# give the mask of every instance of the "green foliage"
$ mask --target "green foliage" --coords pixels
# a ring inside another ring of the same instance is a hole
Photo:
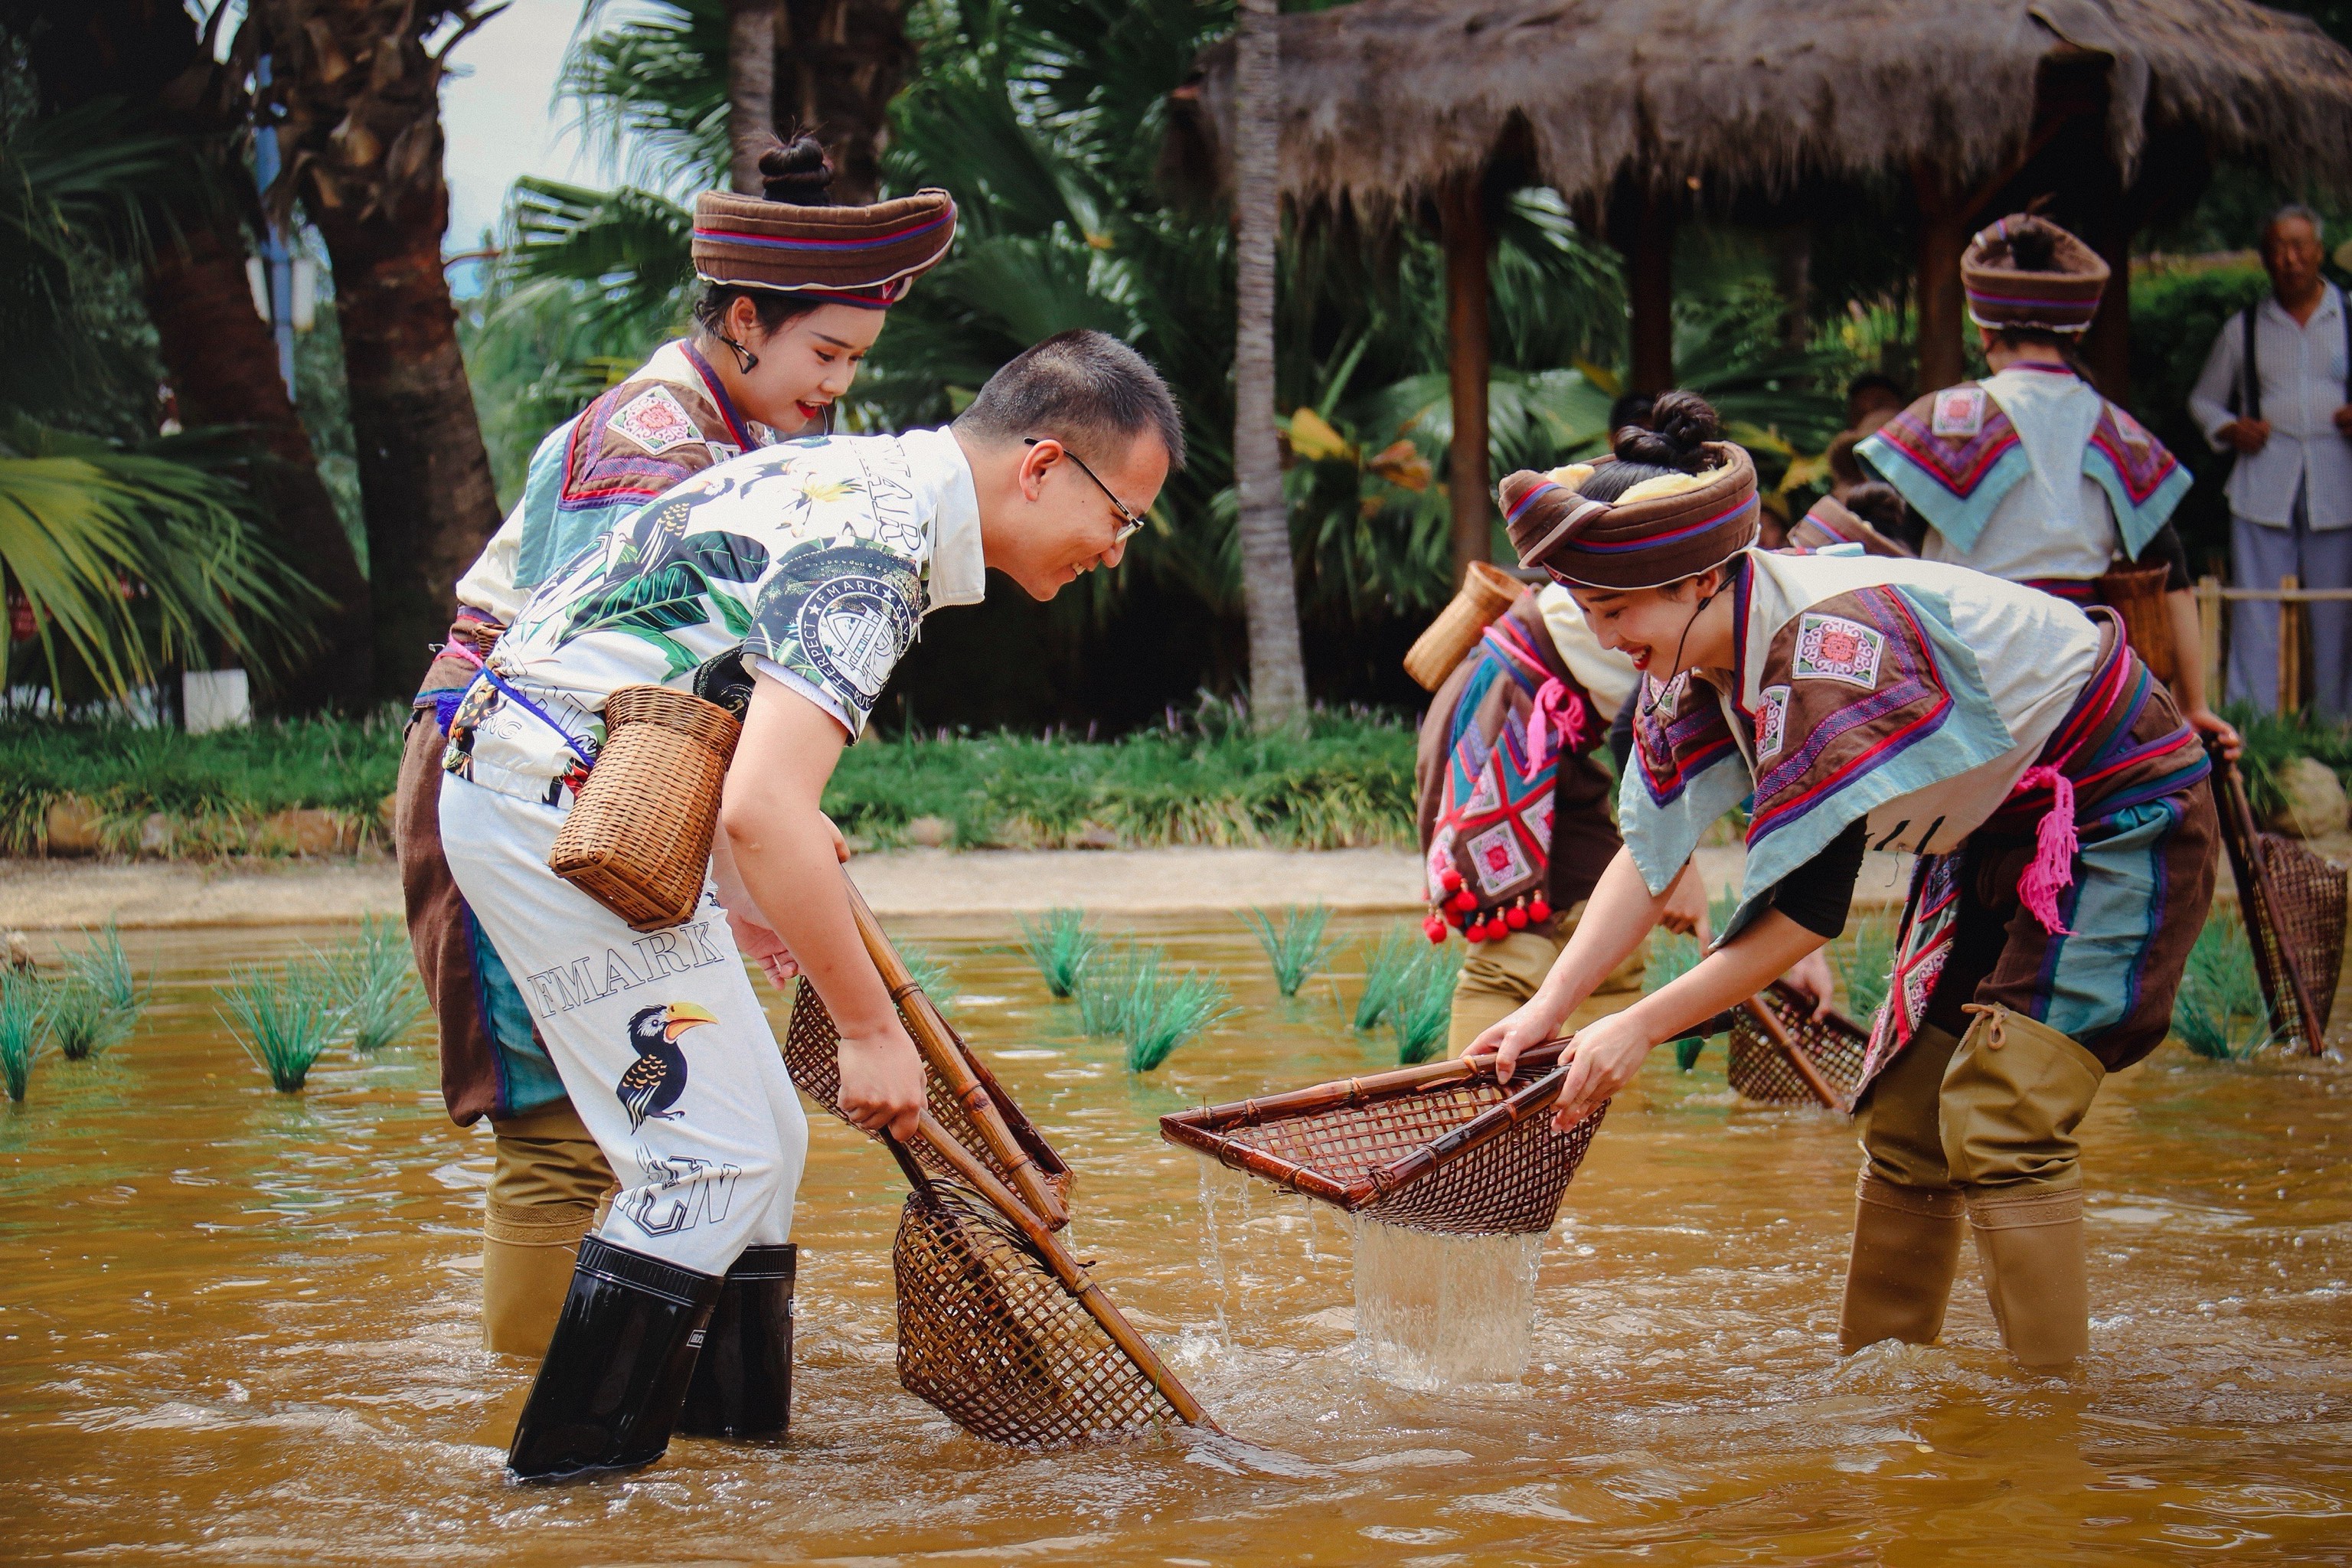
[[[1163,949],[1145,947],[1130,950],[1115,962],[1092,965],[1081,978],[1076,991],[1082,1027],[1089,1034],[1123,1040],[1127,1069],[1139,1074],[1154,1070],[1179,1047],[1238,1012],[1223,983],[1196,970],[1171,970]]]
[[[1296,996],[1301,985],[1341,944],[1341,939],[1324,937],[1331,913],[1328,906],[1318,903],[1307,907],[1285,906],[1278,922],[1264,910],[1254,908],[1240,916],[1257,936],[1274,971],[1280,992],[1284,996]]]
[[[31,1067],[49,1043],[46,1018],[47,984],[27,972],[0,974],[0,1076],[10,1101],[21,1104],[26,1096]]]
[[[321,957],[335,986],[334,1001],[355,1050],[370,1055],[400,1040],[424,1018],[427,1005],[414,967],[413,952],[400,922],[371,916],[363,918],[358,936]]]
[[[40,852],[48,806],[68,794],[91,803],[99,815],[101,837],[117,850],[135,849],[145,817],[159,811],[177,820],[176,845],[226,853],[244,849],[253,823],[277,811],[308,807],[341,813],[363,839],[379,832],[378,806],[396,783],[405,712],[359,720],[328,718],[262,723],[200,734],[111,723],[93,726],[0,721],[0,854],[27,855]]]
[[[1353,1016],[1352,1027],[1360,1033],[1371,1033],[1387,1016],[1402,993],[1415,965],[1430,944],[1416,922],[1405,921],[1390,927],[1367,954],[1364,986]]]
[[[1885,915],[1871,915],[1855,922],[1832,953],[1843,989],[1848,1016],[1867,1027],[1885,1000],[1891,983],[1891,972],[1895,955],[1895,921]]]
[[[1259,734],[1223,721],[1136,733],[1110,742],[1009,734],[869,739],[845,752],[826,794],[825,808],[844,830],[885,844],[899,841],[908,822],[936,816],[954,825],[953,842],[972,847],[1061,847],[1105,829],[1132,846],[1193,844],[1319,848],[1412,842],[1413,736],[1395,721],[1322,713],[1306,734]]]
[[[1083,910],[1072,908],[1051,909],[1034,925],[1025,916],[1019,921],[1024,948],[1055,998],[1064,1000],[1073,995],[1088,964],[1103,948],[1104,939],[1088,921]]]
[[[44,1006],[49,1037],[68,1060],[83,1060],[128,1037],[150,999],[152,986],[142,985],[134,975],[111,920],[88,938],[81,952],[64,954],[65,973],[48,982]]]
[[[2239,1060],[2252,1055],[2271,1040],[2268,1013],[2246,931],[2235,911],[2219,910],[2210,917],[2192,947],[2175,1004],[2171,1026],[2194,1054],[2214,1060]]]
[[[943,1017],[951,1017],[954,1013],[953,999],[956,988],[954,978],[947,962],[933,950],[917,943],[898,943],[898,951],[911,977]]]
[[[1450,940],[1442,946],[1433,946],[1415,960],[1387,1015],[1397,1046],[1400,1064],[1413,1065],[1431,1059],[1444,1045],[1449,1032],[1454,990],[1467,956],[1467,943],[1458,947]]]
[[[2284,764],[2301,756],[2314,757],[2332,769],[2352,789],[2352,723],[2332,722],[2305,711],[2288,714],[2259,711],[2249,703],[2230,704],[2224,715],[2239,729],[2246,744],[2237,765],[2243,778],[2251,805],[2258,816],[2267,816],[2285,804],[2278,780]]]
[[[1654,994],[1694,968],[1703,956],[1697,938],[1660,930],[1652,932],[1644,971],[1644,994]],[[1673,1042],[1678,1071],[1691,1071],[1704,1047],[1705,1037],[1692,1035]]]
[[[266,1071],[274,1088],[284,1094],[303,1089],[309,1072],[344,1025],[341,980],[331,965],[316,958],[292,961],[276,969],[256,966],[236,971],[221,992],[217,1011],[243,1048]]]

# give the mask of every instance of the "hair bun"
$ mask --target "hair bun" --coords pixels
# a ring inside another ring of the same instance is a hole
[[[1649,427],[1628,426],[1614,432],[1612,449],[1618,460],[1696,473],[1706,464],[1706,445],[1724,438],[1720,418],[1711,405],[1698,395],[1682,390],[1659,394],[1651,408]]]
[[[773,140],[759,159],[764,196],[768,201],[806,206],[832,205],[828,189],[834,175],[834,168],[822,145],[813,137],[802,132],[788,142]]]
[[[2041,272],[2053,270],[2055,258],[2057,236],[2048,226],[2029,221],[2017,226],[2009,236],[2010,260],[2016,271]]]

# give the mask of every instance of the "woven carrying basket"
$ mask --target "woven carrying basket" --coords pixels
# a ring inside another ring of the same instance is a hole
[[[1403,660],[1404,670],[1426,690],[1435,691],[1477,643],[1487,626],[1511,606],[1523,590],[1521,583],[1501,569],[1486,563],[1472,562],[1461,589],[1410,647]]]
[[[794,1083],[812,1100],[839,1117],[838,1028],[814,986],[804,977],[798,982],[783,1046],[784,1063]],[[1069,1168],[1002,1087],[982,1059],[950,1028],[949,1036],[973,1078],[980,1083],[1021,1148],[1036,1164],[1049,1188],[1066,1202],[1075,1179]],[[985,1164],[997,1178],[1011,1185],[1015,1178],[970,1117],[966,1103],[934,1066],[926,1061],[928,1110],[948,1136]],[[956,1173],[929,1142],[911,1144],[913,1155],[939,1178]],[[901,1016],[912,1035],[917,1027],[908,1000],[900,1003]],[[1066,1223],[1066,1210],[1043,1216],[1055,1228]]]
[[[2115,610],[2122,621],[2129,647],[2137,654],[2158,681],[2168,685],[2176,679],[2179,668],[2173,628],[2166,596],[2167,567],[2120,567],[2095,579],[2100,601]]]
[[[740,732],[740,722],[723,708],[683,691],[658,685],[633,685],[614,691],[605,704],[606,740],[550,851],[549,868],[639,931],[650,931],[678,924],[693,914],[704,888],[725,775]]]
[[[1813,1003],[1781,982],[1777,981],[1753,999],[1754,1006],[1736,1010],[1729,1046],[1727,1076],[1732,1087],[1746,1099],[1767,1104],[1819,1104],[1848,1113],[1868,1047],[1868,1033],[1834,1009],[1819,1021],[1812,1018]]]
[[[2215,783],[2224,842],[2240,893],[2241,909],[2275,1036],[2313,1056],[2321,1053],[2344,960],[2347,919],[2347,874],[2293,839],[2257,829],[2236,767],[2216,755]]]
[[[1488,1058],[1450,1060],[1360,1079],[1337,1081],[1272,1097],[1162,1116],[1162,1138],[1216,1158],[1223,1164],[1340,1208],[1408,1228],[1454,1235],[1535,1234],[1547,1231],[1605,1112],[1605,1103],[1565,1134],[1552,1131],[1548,1112],[1560,1088],[1556,1065],[1564,1042],[1554,1042],[1524,1054],[1507,1088],[1496,1085]]]

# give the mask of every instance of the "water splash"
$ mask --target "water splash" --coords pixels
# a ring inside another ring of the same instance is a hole
[[[1534,1289],[1545,1236],[1457,1237],[1411,1230],[1360,1216],[1354,1220],[1354,1286],[1358,1354],[1382,1376],[1414,1386],[1517,1382],[1530,1360],[1535,1308]]]
[[[1214,1342],[1220,1351],[1231,1349],[1231,1335],[1226,1305],[1229,1293],[1229,1277],[1225,1263],[1224,1237],[1220,1224],[1219,1190],[1232,1179],[1219,1162],[1197,1152],[1202,1217],[1202,1258],[1204,1270],[1213,1287],[1212,1305],[1214,1320]]]

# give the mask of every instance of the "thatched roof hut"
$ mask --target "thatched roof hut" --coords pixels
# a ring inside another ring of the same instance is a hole
[[[2251,160],[2286,179],[2352,190],[2352,54],[2305,19],[2242,0],[1363,0],[1280,18],[1281,183],[1292,209],[1382,223],[1427,205],[1439,215],[1454,288],[1483,292],[1486,230],[1477,193],[1524,183],[1551,185],[1628,253],[1633,385],[1671,385],[1670,264],[1674,225],[1683,209],[1779,203],[1783,217],[1801,216],[1825,188],[1895,176],[1911,184],[1918,216],[1919,374],[1930,385],[1958,378],[1962,365],[1958,258],[1973,227],[2037,195],[2120,268],[2137,229],[2194,199],[2214,159]],[[1224,184],[1233,109],[1231,45],[1212,48],[1178,100],[1170,153],[1179,165]],[[1462,331],[1454,342],[1456,432],[1483,432],[1484,332]],[[2113,289],[2084,350],[2117,391],[2127,349],[2127,290]],[[1484,324],[1484,298],[1454,300],[1454,320]],[[1484,517],[1456,517],[1458,541],[1484,538]]]

